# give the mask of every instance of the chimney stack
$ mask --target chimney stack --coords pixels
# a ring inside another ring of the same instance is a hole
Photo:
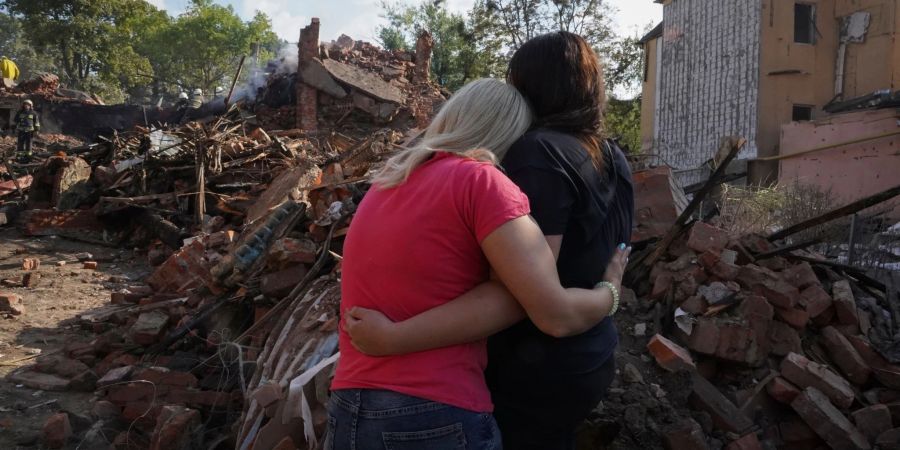
[[[313,18],[310,24],[301,30],[298,46],[299,48],[298,67],[296,83],[297,89],[297,95],[296,122],[297,128],[307,131],[315,131],[317,127],[317,90],[301,81],[300,74],[308,63],[318,55],[319,45],[319,32],[320,22],[318,18]]]

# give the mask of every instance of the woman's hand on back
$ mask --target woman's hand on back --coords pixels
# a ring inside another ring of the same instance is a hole
[[[354,307],[344,312],[343,323],[343,328],[350,336],[353,347],[365,354],[371,356],[386,356],[398,354],[395,348],[393,337],[398,325],[382,313],[378,311],[359,307]]]
[[[616,249],[615,253],[607,266],[602,280],[613,284],[616,288],[616,289],[621,291],[621,285],[624,274],[632,248],[621,243]]]

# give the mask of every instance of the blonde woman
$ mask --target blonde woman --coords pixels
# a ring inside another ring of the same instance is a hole
[[[422,144],[390,159],[357,210],[344,246],[342,306],[345,327],[353,325],[353,311],[365,309],[377,311],[396,323],[417,315],[420,322],[435,314],[434,333],[417,337],[416,348],[431,347],[430,342],[446,342],[449,332],[456,344],[419,352],[383,357],[368,356],[354,347],[345,329],[340,334],[341,357],[332,386],[326,449],[502,449],[483,372],[487,362],[486,337],[521,320],[527,314],[541,329],[558,336],[584,331],[615,311],[626,251],[622,248],[607,271],[606,281],[594,289],[563,289],[557,274],[554,255],[537,225],[530,219],[528,198],[492,164],[529,128],[532,117],[526,102],[515,89],[498,80],[486,79],[469,83],[447,102],[426,132]],[[455,308],[470,309],[474,303],[484,310],[479,320],[454,315]],[[465,339],[460,339],[459,327],[467,328]],[[489,281],[492,269],[499,281]]]

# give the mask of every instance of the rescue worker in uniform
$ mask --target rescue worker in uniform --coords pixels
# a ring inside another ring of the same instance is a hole
[[[27,163],[31,161],[32,155],[32,142],[35,135],[40,129],[40,117],[34,109],[32,100],[25,100],[21,108],[17,113],[14,119],[14,127],[18,135],[17,146],[17,157],[20,163]]]
[[[204,101],[203,94],[202,90],[198,88],[193,91],[193,95],[190,104],[190,108],[195,110],[199,109],[202,105]]]

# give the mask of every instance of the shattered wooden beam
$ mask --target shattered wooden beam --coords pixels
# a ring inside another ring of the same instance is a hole
[[[822,241],[818,237],[813,239],[809,240],[786,246],[777,248],[767,252],[759,254],[755,256],[755,260],[762,260],[787,254],[793,251],[803,249],[819,243]]]
[[[769,236],[768,240],[771,241],[779,240],[819,225],[827,223],[833,220],[847,216],[891,199],[900,194],[900,185],[894,187],[865,198],[856,201],[813,218],[786,228]]]
[[[183,241],[188,235],[180,228],[160,215],[149,210],[144,210],[141,214],[140,219],[140,223],[155,236],[172,249],[178,249],[182,247]]]

